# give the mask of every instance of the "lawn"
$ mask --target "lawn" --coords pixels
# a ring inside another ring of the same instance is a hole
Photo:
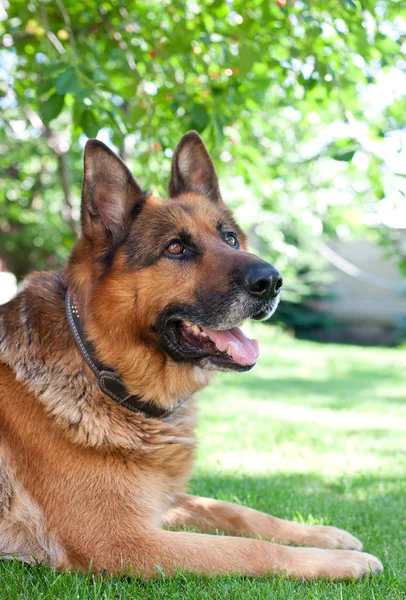
[[[0,562],[0,600],[23,598],[28,600],[57,599],[191,599],[354,599],[369,600],[406,598],[406,350],[329,345],[294,340],[268,327],[258,325],[254,332],[261,340],[262,355],[253,373],[221,376],[201,396],[200,444],[195,475],[190,488],[196,494],[207,495],[254,507],[281,517],[308,523],[331,524],[347,529],[362,540],[366,551],[378,556],[385,565],[384,576],[347,583],[315,582],[295,582],[279,577],[253,580],[241,577],[217,577],[213,579],[179,574],[176,578],[147,582],[56,574],[44,568],[34,568],[16,563]]]

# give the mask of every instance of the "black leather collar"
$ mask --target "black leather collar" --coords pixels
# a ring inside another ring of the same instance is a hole
[[[150,418],[165,419],[184,404],[184,400],[180,401],[173,409],[166,410],[149,401],[143,401],[142,397],[137,395],[131,395],[128,391],[120,375],[111,368],[104,365],[96,358],[91,342],[88,340],[81,324],[79,312],[72,297],[67,290],[65,303],[66,309],[66,313],[69,325],[76,344],[84,359],[97,378],[101,390],[117,404],[135,412],[141,413]]]

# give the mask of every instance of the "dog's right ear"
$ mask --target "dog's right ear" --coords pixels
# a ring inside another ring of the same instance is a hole
[[[197,132],[193,131],[188,131],[181,139],[175,150],[172,161],[171,179],[169,185],[169,194],[171,198],[175,197],[186,192],[193,192],[204,195],[215,203],[221,201],[221,197],[217,175],[213,163],[203,142]]]
[[[121,159],[104,144],[98,140],[92,139],[87,142],[84,154],[84,178],[82,194],[82,203],[81,218],[83,235],[90,240],[96,240],[106,247],[117,244],[123,239],[131,224],[133,217],[145,200],[146,195],[137,184],[129,170]]]

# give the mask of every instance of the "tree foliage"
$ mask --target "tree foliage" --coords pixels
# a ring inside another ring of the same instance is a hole
[[[223,181],[224,194],[253,234],[254,243],[273,259],[291,282],[287,298],[294,302],[318,289],[322,263],[316,252],[316,243],[325,235],[361,227],[364,210],[374,213],[380,200],[397,191],[402,201],[406,187],[381,154],[387,138],[395,139],[404,125],[403,102],[395,85],[387,101],[375,106],[370,97],[386,83],[405,81],[405,8],[401,0],[360,1],[306,0],[172,0],[110,1],[78,0],[12,0],[1,23],[0,69],[3,74],[1,108],[0,255],[20,277],[30,268],[58,265],[66,258],[78,227],[82,150],[85,138],[103,134],[129,164],[142,185],[164,196],[173,148],[181,135],[190,128],[199,130],[213,155]]]

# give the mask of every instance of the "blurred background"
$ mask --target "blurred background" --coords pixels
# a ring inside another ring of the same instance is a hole
[[[88,137],[98,137],[118,152],[131,168],[143,187],[165,197],[173,149],[182,134],[191,128],[199,131],[212,154],[221,179],[223,195],[250,234],[251,245],[278,267],[285,279],[282,304],[274,320],[301,337],[365,344],[397,345],[406,338],[406,7],[401,1],[370,1],[236,0],[95,2],[75,0],[0,0],[0,26],[0,303],[14,293],[15,285],[32,269],[57,268],[66,260],[78,232],[83,147]]]

